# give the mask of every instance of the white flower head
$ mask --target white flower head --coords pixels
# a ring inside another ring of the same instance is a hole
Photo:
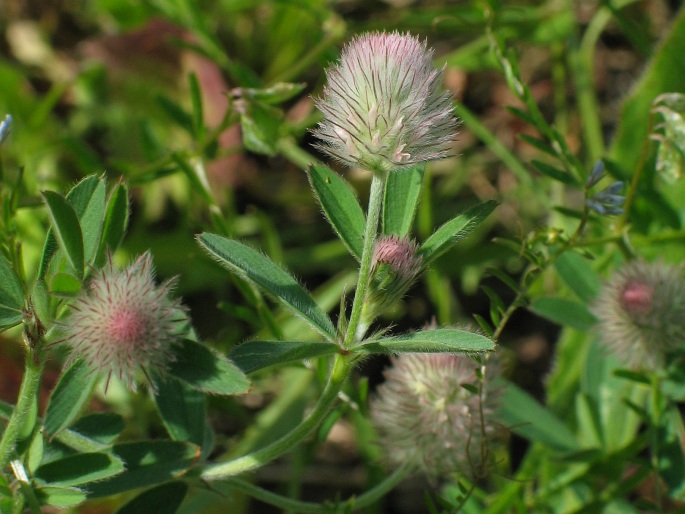
[[[316,99],[316,104],[325,116],[314,133],[321,141],[318,148],[346,165],[359,167],[372,171],[389,171],[450,156],[456,136],[457,120],[453,114],[452,97],[443,87],[443,71],[435,69],[431,61],[432,51],[427,49],[426,43],[409,34],[373,32],[356,37],[343,50],[340,62],[327,71],[328,82],[322,98]]]

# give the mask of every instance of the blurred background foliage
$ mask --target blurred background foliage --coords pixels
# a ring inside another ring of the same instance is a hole
[[[436,262],[403,305],[397,305],[389,319],[400,329],[418,328],[435,319],[440,325],[473,324],[472,312],[488,317],[489,298],[478,285],[486,284],[508,301],[514,294],[486,272],[493,267],[517,278],[526,265],[517,252],[492,243],[494,236],[510,236],[551,246],[562,233],[572,233],[578,221],[554,208],[581,209],[582,191],[545,178],[530,162],[543,154],[529,139],[539,133],[506,106],[524,107],[509,85],[492,48],[493,40],[516,55],[521,76],[546,121],[555,126],[587,174],[598,159],[608,156],[607,169],[614,178],[628,180],[641,165],[648,173],[635,200],[632,224],[640,254],[677,261],[685,257],[681,234],[685,213],[683,181],[667,184],[653,178],[655,153],[642,144],[650,129],[649,107],[659,93],[685,90],[685,69],[673,68],[674,56],[685,55],[681,1],[584,0],[580,1],[356,0],[5,0],[0,3],[0,116],[10,112],[14,119],[11,138],[2,148],[2,182],[14,183],[23,169],[23,206],[14,222],[23,242],[27,270],[32,274],[39,257],[47,222],[37,197],[42,189],[64,190],[86,175],[103,172],[112,184],[121,178],[130,183],[133,199],[131,227],[118,257],[123,261],[151,247],[161,277],[180,275],[179,288],[200,336],[227,350],[260,332],[269,332],[269,321],[282,315],[246,285],[223,272],[202,255],[192,236],[207,227],[254,243],[305,281],[326,308],[335,307],[344,288],[352,284],[355,264],[322,217],[303,171],[315,155],[308,130],[320,119],[311,99],[321,92],[325,67],[337,58],[341,45],[355,34],[369,30],[408,31],[426,38],[438,65],[446,64],[446,84],[454,93],[462,126],[456,157],[430,166],[415,227],[416,238],[424,240],[438,225],[476,202],[495,198],[502,203],[478,232]],[[310,377],[297,368],[256,379],[254,393],[237,401],[216,400],[212,421],[225,447],[279,391],[278,398],[257,420],[284,432],[307,404]],[[514,356],[513,379],[540,397],[560,328],[528,311],[517,312],[500,341]],[[363,440],[351,444],[344,430],[327,459],[354,470],[361,451],[372,461],[376,450]],[[156,430],[149,405],[143,397],[118,407],[138,423],[131,436],[150,434]],[[20,375],[14,358],[1,360],[2,398],[13,401]],[[369,176],[351,170],[344,173],[364,200],[368,192]],[[578,379],[580,371],[571,362],[556,382],[559,392]],[[369,361],[359,373],[375,384],[384,361]],[[537,293],[567,288],[551,275],[537,284]],[[363,479],[351,472],[342,485],[329,476],[326,486],[356,488]],[[616,251],[594,246],[601,268],[608,268]],[[233,453],[257,446],[266,431],[254,431]],[[679,28],[665,52],[658,46],[674,19]],[[286,481],[273,466],[264,472],[265,480]],[[268,98],[255,98],[251,90],[276,87]],[[295,455],[296,462],[307,462],[306,449]],[[598,238],[606,235],[605,227],[592,225]],[[11,355],[17,350],[3,344],[1,353]],[[279,90],[282,81],[302,86]],[[657,245],[648,237],[665,233]]]

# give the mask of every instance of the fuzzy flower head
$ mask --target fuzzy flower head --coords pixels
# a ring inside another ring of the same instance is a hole
[[[322,141],[317,147],[334,158],[349,166],[356,166],[373,171],[391,171],[422,162],[444,158],[450,154],[456,135],[457,121],[453,114],[451,95],[443,89],[443,72],[435,69],[431,61],[432,51],[427,49],[426,43],[408,34],[375,32],[356,37],[343,49],[340,62],[327,71],[328,81],[321,98],[316,100],[316,105],[324,113],[324,119],[313,133]]]
[[[110,257],[108,264],[96,274],[71,306],[72,312],[65,321],[63,342],[72,348],[71,361],[81,357],[90,368],[108,374],[108,380],[114,375],[127,384],[132,390],[136,389],[135,376],[138,371],[143,371],[149,384],[153,384],[147,370],[164,371],[174,359],[173,348],[179,341],[179,323],[185,319],[184,310],[179,301],[170,297],[174,281],[169,281],[159,286],[155,284],[155,275],[150,253],[146,252],[125,270],[115,269]]]
[[[616,273],[603,287],[593,310],[599,319],[599,330],[602,344],[614,354],[625,365],[631,367],[642,367],[655,370],[664,367],[667,357],[685,353],[685,280],[682,267],[657,262],[636,261],[627,265]]]
[[[398,466],[409,462],[428,477],[434,479],[455,472],[471,475],[484,464],[483,438],[492,433],[494,424],[490,422],[495,406],[495,395],[488,391],[488,382],[483,382],[482,406],[480,396],[462,386],[478,387],[477,369],[480,365],[468,356],[448,353],[415,353],[391,357],[392,367],[385,371],[385,382],[379,387],[377,396],[371,402],[371,415],[388,459],[392,465]],[[481,407],[485,424],[483,428],[480,412]]]

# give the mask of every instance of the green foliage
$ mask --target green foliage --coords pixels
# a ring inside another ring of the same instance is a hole
[[[149,489],[133,499],[116,511],[116,514],[144,514],[155,510],[171,514],[175,513],[184,499],[188,490],[188,486],[182,482],[175,481]]]
[[[117,444],[112,447],[112,454],[123,462],[125,472],[89,485],[89,497],[100,497],[112,495],[124,491],[167,482],[171,480],[178,474],[188,470],[196,460],[199,454],[197,446],[188,443],[160,440]]]
[[[60,195],[51,191],[47,191],[42,194],[48,209],[55,236],[60,248],[64,253],[71,267],[72,271],[76,274],[77,278],[82,278],[84,273],[84,248],[82,232],[76,213],[70,204]]]
[[[54,460],[39,467],[34,474],[37,479],[49,484],[69,486],[79,486],[111,477],[121,473],[125,470],[122,460],[114,456],[103,453],[82,453],[60,459]]]
[[[449,352],[480,353],[494,350],[494,343],[487,337],[470,331],[444,328],[435,330],[427,330],[391,337],[384,337],[360,344],[355,350],[366,353],[382,353],[393,354],[411,352]]]
[[[408,352],[465,354],[476,361],[476,383],[455,390],[483,407],[490,394],[497,400],[494,428],[484,429],[483,446],[469,450],[485,462],[471,476],[444,476],[426,498],[429,512],[507,513],[512,512],[676,512],[685,495],[685,431],[679,406],[685,397],[683,356],[674,352],[663,369],[626,368],[606,347],[602,311],[606,281],[633,259],[679,264],[684,258],[685,12],[670,6],[668,25],[644,3],[622,0],[576,10],[555,2],[347,2],[342,6],[316,0],[203,2],[161,0],[143,3],[102,0],[85,6],[44,6],[40,15],[8,12],[0,31],[0,318],[3,375],[16,387],[0,405],[0,512],[41,512],[41,508],[87,510],[89,499],[103,498],[115,512],[249,512],[251,497],[289,512],[384,512],[382,499],[412,471],[411,467],[386,473],[370,410],[384,357]],[[454,158],[390,174],[382,184],[366,170],[348,170],[319,163],[308,134],[321,119],[311,99],[321,96],[325,68],[338,58],[341,44],[366,30],[410,32],[429,39],[438,67],[446,63],[446,82],[456,94],[455,112],[463,123]],[[149,249],[162,280],[178,275],[175,288],[185,305],[168,369],[141,373],[147,392],[125,391],[115,373],[109,378],[64,353],[61,338],[76,296],[89,293],[91,277],[111,261],[116,268]],[[407,300],[397,295],[375,310],[365,292],[374,272],[373,239],[382,233],[417,240],[421,264]],[[306,502],[309,465],[342,435],[368,480],[343,499],[334,484],[324,484],[325,503]],[[261,474],[240,477],[287,453],[284,482],[264,490]],[[509,430],[528,441],[515,468],[499,436]],[[361,206],[369,182],[379,202]],[[632,290],[626,304],[645,300]],[[536,368],[549,354],[550,370]],[[38,401],[50,386],[46,408]],[[533,358],[534,373],[521,362]]]
[[[338,345],[332,343],[318,342],[314,343],[277,341],[246,341],[231,352],[230,357],[241,370],[248,374],[276,365],[296,362],[336,353],[339,349]]]
[[[411,230],[417,208],[423,180],[424,170],[424,165],[418,165],[409,169],[389,175],[386,187],[382,220],[382,233],[386,235],[394,234],[400,236],[406,236]]]
[[[77,359],[63,372],[51,395],[45,418],[45,430],[50,437],[54,437],[62,430],[71,425],[75,418],[90,399],[94,387],[98,378],[98,374],[87,366],[81,359]]]
[[[423,257],[425,265],[428,265],[442,254],[451,248],[455,244],[464,238],[482,223],[487,216],[495,209],[497,202],[491,200],[474,206],[446,223],[436,230],[421,246],[418,253]]]
[[[363,234],[366,223],[365,216],[353,192],[341,177],[324,165],[314,165],[308,169],[309,180],[327,218],[336,232],[347,248],[357,259],[361,258],[363,243]]]
[[[175,352],[176,360],[171,363],[168,373],[184,382],[193,388],[206,393],[221,395],[227,395],[244,394],[249,389],[249,381],[237,367],[220,354],[208,347],[193,341],[185,339],[179,349]]]
[[[198,236],[198,243],[223,266],[250,280],[276,299],[280,301],[295,314],[301,317],[322,335],[328,339],[332,339],[336,337],[335,329],[329,317],[320,309],[311,296],[292,276],[259,252],[239,242],[222,237],[215,234],[206,233]]]
[[[10,327],[19,324],[22,319],[23,293],[21,283],[12,269],[10,264],[4,256],[0,255],[0,329]]]

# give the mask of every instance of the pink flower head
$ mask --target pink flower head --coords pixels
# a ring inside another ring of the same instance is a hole
[[[435,69],[431,61],[432,51],[426,48],[426,43],[408,34],[375,32],[357,36],[343,49],[340,62],[327,71],[328,82],[322,98],[316,100],[317,106],[325,116],[314,133],[322,142],[316,147],[348,166],[356,166],[373,171],[391,171],[422,162],[444,158],[452,152],[452,144],[456,137],[457,120],[454,116],[451,95],[442,88],[443,72]]]
[[[602,344],[614,354],[625,366],[658,369],[666,364],[666,356],[685,351],[685,281],[682,268],[658,262],[635,261],[624,266],[604,285],[594,307],[594,311],[599,320],[599,332]]]
[[[136,389],[135,376],[137,371],[142,371],[147,378],[148,383],[152,384],[147,370],[162,371],[174,360],[173,348],[179,341],[179,322],[185,320],[185,312],[179,300],[169,297],[175,281],[171,280],[159,286],[155,285],[155,275],[150,253],[146,252],[125,270],[115,269],[110,257],[107,265],[94,276],[86,288],[71,305],[72,312],[64,322],[63,331],[65,336],[63,342],[72,348],[71,361],[81,357],[90,368],[108,374],[108,381],[113,374],[126,383],[132,390]]]
[[[396,466],[409,462],[431,479],[455,472],[470,474],[484,463],[484,438],[495,431],[492,417],[496,404],[496,394],[488,389],[489,382],[483,381],[482,396],[466,389],[464,385],[478,387],[476,371],[480,365],[468,356],[448,353],[414,353],[391,358],[392,367],[385,371],[385,381],[378,389],[378,393],[371,403],[371,417],[389,462]]]

